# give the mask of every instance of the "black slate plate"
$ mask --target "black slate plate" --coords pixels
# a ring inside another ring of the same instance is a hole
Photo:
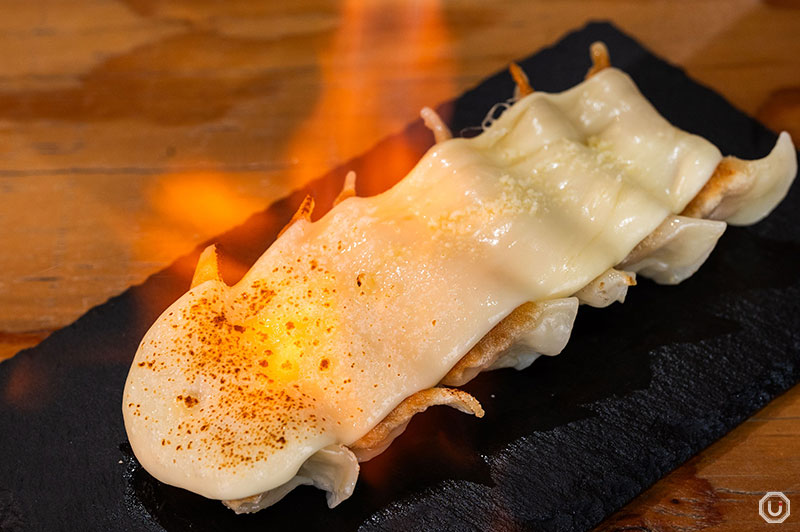
[[[628,302],[603,310],[581,309],[572,340],[562,356],[540,360],[523,373],[507,370],[483,375],[466,388],[483,403],[487,413],[483,421],[441,408],[417,417],[408,430],[386,453],[364,465],[355,495],[335,510],[327,510],[322,493],[310,488],[299,488],[280,504],[253,516],[236,516],[217,503],[157,482],[138,466],[127,443],[119,407],[125,377],[140,338],[158,314],[187,288],[197,252],[91,311],[37,346],[0,365],[0,530],[387,530],[581,530],[592,526],[717,438],[800,379],[800,268],[799,187],[795,186],[786,200],[766,221],[750,228],[730,228],[701,272],[678,287],[661,287],[644,281],[630,292]],[[765,155],[776,136],[608,24],[591,24],[522,62],[538,90],[560,91],[580,81],[588,66],[587,48],[595,39],[607,42],[615,65],[629,72],[660,111],[676,125],[709,138],[725,152],[749,158]],[[420,155],[433,140],[418,122],[398,136],[387,139],[360,158],[309,185],[322,204],[328,205],[347,168],[361,169],[361,193],[376,193],[401,175],[379,183],[367,172],[398,153]],[[218,239],[227,265],[252,262],[273,239],[305,192],[298,192]],[[479,123],[492,104],[511,95],[512,81],[502,72],[443,108],[456,131]]]

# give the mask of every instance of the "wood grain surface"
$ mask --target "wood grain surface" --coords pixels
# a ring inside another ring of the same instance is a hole
[[[151,275],[209,238],[244,221],[251,214],[371,146],[415,118],[421,107],[450,99],[517,58],[524,57],[591,19],[607,19],[774,129],[785,129],[800,140],[800,1],[713,1],[493,2],[463,1],[318,1],[274,2],[182,0],[167,3],[155,0],[6,0],[0,4],[0,303],[0,360],[31,346],[91,308]],[[707,450],[657,484],[600,526],[598,530],[747,530],[770,526],[777,530],[800,530],[800,390],[797,386]],[[766,525],[757,514],[757,502],[766,491],[783,491],[796,503],[796,514],[780,525]]]

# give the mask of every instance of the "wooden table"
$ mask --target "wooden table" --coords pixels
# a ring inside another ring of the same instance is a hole
[[[0,6],[0,360],[33,345],[99,303],[141,281],[203,241],[231,227],[414,119],[421,107],[450,99],[516,58],[524,57],[591,19],[608,19],[775,130],[786,129],[800,140],[800,1],[600,2],[505,2],[301,1],[282,6],[239,0],[216,2],[135,0],[7,1]],[[599,530],[740,530],[766,526],[757,514],[757,501],[765,491],[781,491],[796,499],[797,515],[774,530],[800,530],[800,387],[795,387],[721,440],[661,481],[601,525]]]

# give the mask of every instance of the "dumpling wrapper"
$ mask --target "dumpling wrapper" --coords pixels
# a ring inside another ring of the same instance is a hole
[[[348,494],[346,466],[327,469],[326,448],[342,459],[341,446],[353,445],[386,419],[404,400],[439,383],[474,345],[525,302],[579,301],[569,297],[619,263],[668,217],[682,211],[707,181],[721,159],[719,151],[704,139],[678,130],[662,119],[623,72],[609,68],[561,94],[534,93],[518,101],[477,138],[448,140],[436,145],[404,180],[384,194],[371,198],[347,198],[315,224],[299,217],[264,254],[237,285],[228,287],[207,270],[198,273],[200,283],[165,311],[143,339],[127,380],[122,408],[131,445],[142,466],[161,481],[245,508],[278,498],[293,485],[310,481],[330,491],[335,502]],[[575,312],[558,317],[537,345],[564,346]],[[491,365],[525,366],[531,359],[495,357]],[[775,195],[759,191],[759,197],[771,199]]]

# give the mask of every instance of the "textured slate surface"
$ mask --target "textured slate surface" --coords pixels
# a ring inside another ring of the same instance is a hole
[[[355,496],[334,510],[327,510],[322,493],[310,488],[299,488],[279,505],[255,515],[237,517],[216,502],[158,483],[138,466],[127,444],[119,406],[127,369],[143,333],[162,310],[187,288],[196,253],[93,310],[39,345],[0,365],[0,530],[265,530],[269,529],[384,530],[579,530],[588,529],[800,379],[800,186],[769,219],[751,228],[729,228],[708,263],[691,279],[677,287],[661,287],[645,281],[630,292],[628,302],[603,310],[581,309],[570,345],[559,357],[542,359],[524,372],[506,370],[484,375],[466,387],[487,409],[483,421],[441,408],[416,417],[407,432],[383,455],[364,465]],[[681,71],[657,59],[609,24],[591,24],[522,62],[538,90],[562,90],[580,81],[588,66],[587,46],[598,38],[608,43],[614,64],[629,72],[660,111],[677,126],[706,136],[727,152],[743,157],[764,156],[776,136],[730,106],[721,97],[689,80]],[[360,193],[374,193],[387,185],[371,180],[367,172],[398,151],[422,153],[432,139],[417,122],[399,136],[385,140],[361,158],[310,185],[324,206],[336,192],[347,168],[362,169]],[[272,240],[303,194],[298,193],[250,219],[245,225],[219,237],[226,264],[252,262]],[[456,131],[478,124],[492,104],[511,95],[509,76],[500,73],[445,107]]]

